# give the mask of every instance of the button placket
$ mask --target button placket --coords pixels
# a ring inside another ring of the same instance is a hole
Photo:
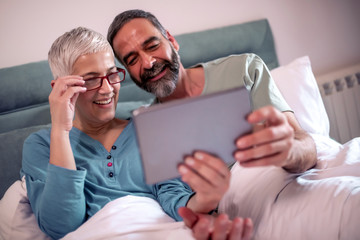
[[[107,157],[108,161],[107,162],[108,176],[110,179],[114,179],[114,169],[113,158],[111,154],[111,151],[110,153]],[[110,151],[115,150],[116,150],[117,147],[114,144],[111,149],[113,149]]]
[[[108,176],[109,178],[113,178],[114,176],[113,160],[112,156],[110,155],[107,156],[108,161],[107,162]]]

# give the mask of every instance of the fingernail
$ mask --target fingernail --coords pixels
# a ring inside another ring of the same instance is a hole
[[[243,154],[241,152],[237,152],[235,155],[236,160],[237,159],[239,159],[243,158]]]
[[[198,152],[197,152],[194,154],[195,158],[196,158],[200,160],[203,160],[204,159],[204,155],[202,153]]]
[[[245,142],[241,140],[239,140],[236,142],[236,146],[240,148],[244,146]]]
[[[241,218],[240,217],[238,221],[235,221],[235,225],[237,228],[241,228],[243,224],[243,221],[245,221]]]
[[[182,174],[186,174],[188,171],[189,170],[185,167],[181,165],[179,167],[179,172]]]
[[[251,227],[252,225],[252,223],[250,219],[247,219],[246,221],[246,225],[247,227]]]
[[[185,163],[188,165],[193,166],[195,163],[193,159],[189,157],[188,156],[185,160]]]

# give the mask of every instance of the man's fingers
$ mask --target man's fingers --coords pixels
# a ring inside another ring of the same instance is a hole
[[[250,240],[252,236],[253,232],[253,224],[250,218],[243,219],[239,217],[235,218],[233,221],[229,220],[228,215],[224,214],[221,214],[217,217],[212,216],[204,214],[196,214],[190,209],[186,207],[179,208],[179,214],[183,219],[186,226],[192,229],[193,235],[195,239],[200,240],[206,240],[211,238],[213,240],[227,240],[225,239],[234,240],[242,239],[245,240]]]
[[[178,211],[179,215],[182,217],[184,222],[187,227],[192,228],[194,225],[198,220],[198,218],[189,208],[185,207],[180,207]]]
[[[275,125],[283,123],[286,119],[284,115],[278,110],[272,106],[265,106],[255,111],[250,114],[249,115],[247,119],[249,122],[254,124],[256,123],[265,122],[272,125]]]
[[[251,219],[250,218],[246,218],[244,221],[243,229],[242,240],[250,240],[252,236],[253,230],[253,223]]]
[[[275,140],[281,140],[287,138],[293,137],[294,133],[294,129],[288,124],[283,124],[281,125],[268,127],[254,133],[242,137],[237,140],[236,143],[237,148],[242,149],[247,149],[255,145],[257,145],[266,144],[274,141]]]
[[[230,229],[231,227],[231,222],[226,214],[220,214],[215,221],[214,228],[212,236],[212,240],[226,240]],[[239,236],[241,236],[240,234]]]
[[[242,218],[236,217],[238,218],[233,219],[233,223],[231,227],[231,229],[229,235],[229,239],[231,240],[235,240],[242,239],[243,234],[243,230],[244,220]]]
[[[193,234],[195,238],[195,239],[200,240],[208,240],[211,235],[211,231],[210,229],[211,223],[209,219],[205,218],[201,218],[196,224],[193,228]]]
[[[229,235],[228,239],[233,240],[250,240],[252,236],[253,230],[253,224],[250,218],[243,219],[239,217],[238,217],[234,219],[233,220],[233,221]]]

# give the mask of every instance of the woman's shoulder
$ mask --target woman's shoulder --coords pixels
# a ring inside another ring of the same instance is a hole
[[[32,127],[34,128],[29,130],[31,131],[29,134],[25,141],[25,142],[34,141],[44,141],[49,142],[50,140],[50,136],[51,126],[50,124],[48,125]]]

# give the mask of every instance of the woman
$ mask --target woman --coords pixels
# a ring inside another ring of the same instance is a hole
[[[91,30],[80,27],[64,34],[54,42],[49,52],[49,64],[55,79],[51,83],[53,89],[49,97],[52,126],[50,130],[43,130],[29,136],[24,144],[22,173],[25,177],[29,199],[34,213],[42,230],[53,238],[60,238],[77,228],[106,204],[114,199],[128,195],[144,196],[157,200],[167,214],[177,220],[181,220],[178,209],[184,206],[197,213],[207,213],[215,208],[228,187],[230,174],[226,166],[221,160],[202,152],[198,152],[187,158],[180,172],[185,183],[178,179],[174,179],[153,185],[145,184],[138,148],[136,142],[133,121],[115,118],[115,112],[122,81],[125,77],[125,71],[115,66],[114,56],[111,47],[102,35]],[[189,227],[195,227],[199,222],[196,218]],[[184,209],[184,217],[190,216]],[[232,223],[226,223],[230,228]]]

